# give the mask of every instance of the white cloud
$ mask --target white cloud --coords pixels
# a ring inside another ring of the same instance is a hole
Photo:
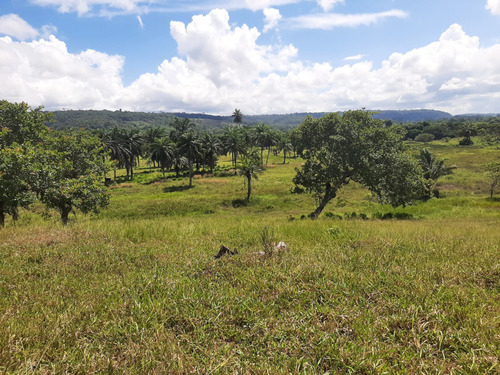
[[[24,42],[15,42],[9,37],[0,38],[0,93],[0,97],[13,101],[25,101],[33,105],[43,105],[49,108],[110,108],[110,101],[122,88],[120,73],[124,60],[118,56],[111,56],[92,50],[88,50],[78,54],[69,53],[65,43],[52,36],[47,40],[42,39],[28,43]]]
[[[396,9],[384,12],[361,14],[339,14],[335,13],[315,14],[306,15],[290,18],[286,21],[294,28],[317,29],[330,30],[337,27],[350,27],[365,26],[377,23],[387,18],[405,18],[409,15],[404,11]]]
[[[349,56],[344,58],[344,60],[349,61],[354,61],[363,59],[366,56],[363,54],[357,54],[359,55]]]
[[[112,9],[121,10],[131,12],[137,12],[137,11],[141,5],[148,6],[151,2],[148,0],[32,0],[33,3],[40,6],[51,6],[57,8],[59,12],[65,13],[76,12],[80,15],[86,14],[92,12],[96,8],[101,10]]]
[[[318,3],[322,8],[325,12],[327,12],[334,8],[336,4],[343,3],[346,1],[342,0],[317,0]]]
[[[142,30],[144,30],[144,26],[141,16],[137,15],[137,19],[139,23],[139,25]]]
[[[500,0],[488,0],[487,2],[486,9],[488,9],[492,14],[496,15],[500,15]]]
[[[282,17],[278,9],[272,8],[267,8],[263,10],[263,12],[265,16],[265,24],[263,30],[264,33],[276,27],[278,23],[281,19]]]
[[[65,44],[52,35],[49,39],[30,42],[17,42],[8,37],[0,38],[0,97],[12,101],[25,101],[34,106],[43,105],[50,109],[64,108],[97,108],[157,111],[191,111],[213,113],[229,113],[234,107],[241,108],[247,113],[281,113],[303,111],[331,111],[365,107],[377,109],[434,108],[456,113],[471,112],[497,112],[500,95],[500,44],[482,48],[477,37],[467,35],[459,24],[452,25],[434,42],[407,52],[395,52],[379,64],[368,61],[352,61],[337,67],[327,63],[306,63],[298,60],[298,50],[293,46],[276,46],[259,44],[259,30],[245,26],[235,27],[230,25],[228,12],[220,9],[203,16],[195,16],[189,24],[171,22],[171,34],[178,44],[179,56],[162,62],[157,72],[143,74],[128,87],[124,87],[120,73],[125,59],[90,50],[77,54],[69,53]]]
[[[10,36],[19,40],[23,40],[32,39],[36,38],[39,34],[39,32],[20,17],[15,14],[10,14],[6,15],[0,16],[0,34]]]

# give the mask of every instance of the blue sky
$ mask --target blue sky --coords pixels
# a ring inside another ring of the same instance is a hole
[[[364,107],[372,109],[441,109],[455,114],[471,112],[484,113],[500,112],[500,0],[376,0],[209,0],[0,0],[0,99],[44,106],[48,109],[114,109],[153,111],[179,111],[227,114],[237,107],[247,114],[345,110]]]

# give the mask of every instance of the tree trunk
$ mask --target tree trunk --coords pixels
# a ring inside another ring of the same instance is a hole
[[[2,208],[1,210],[0,208],[0,227],[3,228],[5,224],[5,213]]]
[[[114,181],[116,184],[117,181],[116,168],[114,168]]]
[[[12,207],[11,217],[12,215],[12,219],[15,223],[16,222],[19,220],[19,212],[18,207],[14,207],[13,209]]]
[[[336,184],[332,187],[328,184],[324,195],[319,205],[314,212],[310,214],[311,219],[317,219],[325,207],[331,200],[335,198],[338,190],[345,184],[349,181],[349,177],[351,174],[350,170],[344,174],[342,179]]]
[[[268,147],[268,151],[266,161],[266,166],[268,163],[269,158],[270,150],[272,148]]]
[[[62,208],[60,212],[61,212],[61,219],[63,226],[66,226],[68,224],[69,220],[69,215],[71,211],[71,209],[66,208]]]
[[[286,151],[284,151],[284,159],[283,164],[287,163],[286,162]]]
[[[317,219],[330,200],[336,197],[336,192],[331,191],[329,194],[325,194],[319,205],[316,209],[311,215],[312,220],[313,219]]]
[[[248,185],[247,196],[246,200],[249,201],[251,194],[252,190],[251,179],[251,175],[248,175],[246,176]]]
[[[193,171],[193,164],[189,159],[188,163],[189,161],[189,186],[191,189],[192,185]]]

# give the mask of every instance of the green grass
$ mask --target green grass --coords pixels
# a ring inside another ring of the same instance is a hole
[[[308,195],[290,195],[291,179],[299,159],[281,166],[282,157],[270,158],[272,164],[254,185],[254,194],[248,206],[240,204],[246,192],[242,176],[195,178],[193,188],[187,189],[187,178],[160,180],[158,173],[142,173],[150,168],[137,169],[137,182],[113,186],[110,208],[93,217],[77,216],[67,228],[60,226],[56,215],[45,219],[36,212],[24,212],[16,226],[10,220],[0,234],[0,373],[146,373],[171,374],[298,373],[302,374],[347,373],[438,373],[497,374],[500,367],[500,201],[490,200],[480,165],[500,155],[500,150],[431,145],[432,150],[460,168],[438,185],[445,196],[404,209],[378,205],[361,186],[349,185],[325,210],[343,216],[342,220],[323,216],[317,221],[299,219],[314,209],[314,200]],[[263,257],[253,253],[263,250],[261,235],[265,227],[290,246],[289,252]],[[413,220],[375,220],[376,213],[411,213]],[[221,244],[240,251],[236,256],[213,259]],[[366,214],[369,220],[344,218],[353,212]]]

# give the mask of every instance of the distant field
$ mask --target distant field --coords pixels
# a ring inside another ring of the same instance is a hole
[[[246,205],[244,179],[226,171],[195,178],[194,187],[188,190],[186,177],[162,179],[162,174],[144,165],[137,169],[136,180],[111,186],[111,207],[96,216],[75,216],[68,227],[62,227],[55,213],[43,213],[42,207],[23,213],[16,226],[9,219],[0,234],[0,373],[75,373],[242,374],[435,373],[498,374],[500,365],[500,191],[492,201],[481,165],[500,157],[500,148],[458,147],[452,143],[434,143],[428,146],[437,156],[458,167],[452,175],[441,178],[437,185],[443,197],[402,209],[377,204],[367,190],[355,184],[348,185],[317,220],[301,219],[316,207],[312,196],[290,194],[291,180],[301,161],[293,158],[283,165],[281,156],[271,156],[267,170],[256,181],[250,203]],[[264,250],[262,236],[267,230],[269,240],[286,241],[290,252],[262,256],[253,253]],[[239,251],[238,255],[212,259],[222,244]],[[407,220],[381,220],[376,218],[388,213]]]

